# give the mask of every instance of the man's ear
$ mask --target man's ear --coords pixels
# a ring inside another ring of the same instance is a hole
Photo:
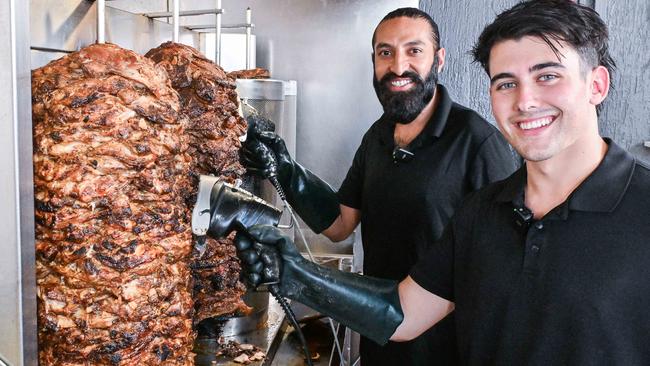
[[[594,105],[598,105],[604,101],[608,94],[610,86],[610,78],[609,71],[604,66],[600,65],[593,69],[590,74],[590,103]]]
[[[445,60],[446,52],[445,48],[440,48],[437,52],[436,50],[436,55],[438,59],[438,68],[437,72],[440,73],[443,69],[444,64],[445,66]]]

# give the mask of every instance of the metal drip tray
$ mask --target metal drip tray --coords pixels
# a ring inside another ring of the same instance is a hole
[[[225,344],[232,340],[242,344],[252,344],[262,349],[266,354],[266,358],[261,361],[252,362],[247,365],[254,366],[267,366],[271,365],[281,344],[286,343],[285,334],[288,328],[291,329],[285,321],[285,315],[281,307],[273,297],[269,296],[267,309],[264,314],[258,314],[253,318],[266,317],[265,321],[258,322],[258,329],[240,333],[239,329],[231,329],[231,322],[227,321],[218,332],[221,336],[217,338],[199,338],[195,343],[194,353],[196,353],[195,362],[197,366],[241,366],[230,358],[223,356],[216,356],[221,344]],[[314,260],[321,265],[349,272],[352,266],[352,257],[335,255],[316,255]],[[292,307],[298,319],[308,320],[322,317],[319,313],[297,302],[292,302]],[[290,359],[302,360],[302,349],[294,349],[289,346],[282,346],[285,350],[280,352],[283,360]],[[242,318],[233,323],[240,323]]]
[[[284,335],[284,329],[283,325],[285,316],[280,306],[272,296],[269,300],[269,304],[265,315],[267,319],[260,325],[259,329],[253,330],[249,332],[235,335],[223,335],[217,339],[213,338],[200,338],[196,340],[194,350],[196,354],[195,363],[198,366],[237,366],[241,365],[224,356],[217,357],[216,355],[220,348],[221,344],[225,344],[232,340],[242,344],[252,344],[260,348],[267,354],[265,360],[252,362],[247,365],[252,366],[261,366],[270,365]]]

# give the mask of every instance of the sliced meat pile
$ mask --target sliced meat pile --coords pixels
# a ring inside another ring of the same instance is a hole
[[[253,69],[248,69],[228,72],[230,73],[226,74],[230,77],[237,79],[266,79],[270,78],[270,73],[268,69],[262,68],[257,68]]]
[[[173,88],[179,93],[182,110],[190,119],[186,132],[189,138],[189,152],[192,157],[191,171],[193,178],[192,196],[198,190],[198,176],[202,174],[218,176],[231,183],[244,175],[245,169],[239,164],[238,151],[241,145],[239,137],[245,134],[246,124],[239,112],[239,101],[235,88],[235,80],[227,75],[222,68],[207,59],[192,47],[171,42],[167,42],[145,54],[158,65],[166,69],[171,79]],[[239,280],[240,268],[231,237],[219,240],[206,239],[206,251],[201,258],[194,252],[192,267],[195,280],[194,290],[195,308],[195,323],[208,318],[230,315],[239,315],[249,313],[250,309],[240,298],[245,292],[245,287]]]
[[[110,44],[93,45],[51,63],[32,72],[35,206],[36,210],[36,256],[37,264],[39,360],[41,365],[193,365],[193,347],[191,280],[189,261],[192,243],[186,195],[192,184],[188,172],[190,163],[184,131],[187,120],[181,115],[178,95],[172,88],[166,72],[144,57]]]

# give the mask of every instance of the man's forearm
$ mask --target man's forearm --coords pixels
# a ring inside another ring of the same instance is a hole
[[[340,214],[332,224],[321,233],[334,242],[338,242],[344,240],[349,237],[360,222],[360,211],[344,205],[339,205],[340,209]]]
[[[404,315],[404,319],[389,339],[393,341],[408,341],[414,339],[437,323],[454,310],[455,304],[426,290],[419,285],[409,276],[400,283],[398,288],[401,307]]]

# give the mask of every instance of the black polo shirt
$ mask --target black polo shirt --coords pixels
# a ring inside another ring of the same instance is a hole
[[[393,137],[395,124],[382,117],[365,134],[338,194],[340,202],[347,206],[361,210],[361,225],[364,254],[364,274],[399,280],[403,279],[429,244],[440,237],[444,228],[465,195],[494,181],[504,179],[515,171],[516,165],[514,157],[507,143],[498,131],[475,112],[453,102],[443,86],[439,85],[437,91],[441,96],[432,119],[406,149],[415,155],[410,161],[397,163],[393,160],[392,153],[395,146]]]
[[[440,237],[445,226],[465,195],[491,182],[505,178],[516,169],[516,160],[508,145],[497,130],[473,111],[453,102],[444,87],[439,84],[437,92],[441,96],[433,116],[424,129],[406,149],[415,154],[410,161],[394,163],[392,155],[395,146],[393,136],[395,124],[383,117],[374,123],[364,136],[355,156],[351,167],[338,193],[341,204],[361,210],[361,227],[364,255],[364,272],[368,275],[399,280],[405,278],[416,261],[426,250],[428,245]],[[393,344],[383,348],[361,353],[366,365],[398,365],[431,364],[410,362],[409,358],[423,355],[427,359],[426,353],[432,346],[408,350],[409,344]],[[365,345],[362,341],[362,351],[367,351],[373,345]],[[444,344],[454,344],[452,339],[444,339]],[[453,328],[450,320],[447,327],[450,333]],[[371,361],[369,353],[376,358]],[[394,364],[391,358],[400,362]]]
[[[518,227],[512,209],[523,206],[526,181],[525,167],[504,181],[489,186],[469,196],[452,220],[442,238],[412,270],[411,277],[425,289],[455,303],[458,348],[463,365],[650,365],[650,169],[607,138],[609,149],[602,163],[562,204],[528,227]]]

